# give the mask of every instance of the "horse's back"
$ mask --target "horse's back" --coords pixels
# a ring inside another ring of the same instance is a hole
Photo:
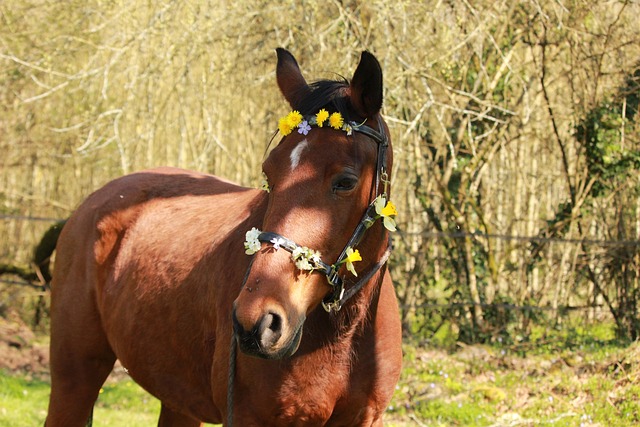
[[[100,282],[114,262],[124,238],[142,220],[167,215],[166,209],[177,211],[181,209],[188,215],[194,216],[194,210],[201,212],[206,210],[206,204],[229,203],[229,195],[249,190],[211,175],[206,175],[174,168],[158,168],[121,177],[110,182],[90,195],[78,208],[66,223],[58,241],[56,263],[56,271],[53,282],[55,301],[58,291],[73,285],[65,280],[71,269],[86,271],[95,268]],[[80,290],[84,287],[90,287],[94,284],[89,280],[82,284],[76,283]],[[162,218],[166,222],[175,221],[171,216]],[[211,206],[210,214],[215,215],[215,206]],[[162,234],[163,230],[158,228],[153,234]],[[166,212],[153,212],[164,208]],[[187,228],[182,232],[187,233],[191,230]]]
[[[169,168],[161,168],[132,174],[112,181],[88,197],[67,222],[58,242],[56,265],[52,287],[52,369],[68,370],[58,354],[75,352],[77,358],[107,360],[118,358],[138,382],[162,400],[175,401],[177,406],[190,406],[204,418],[217,418],[216,408],[211,408],[211,365],[215,348],[218,308],[230,304],[235,297],[242,273],[224,266],[235,265],[233,258],[246,263],[242,245],[246,227],[241,222],[249,221],[261,199],[259,191],[244,188],[213,176]],[[167,354],[166,348],[172,348],[172,354]]]

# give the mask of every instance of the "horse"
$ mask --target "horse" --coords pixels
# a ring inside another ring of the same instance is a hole
[[[138,172],[115,179],[90,195],[68,219],[58,239],[52,284],[50,358],[51,390],[45,426],[82,426],[90,419],[100,388],[118,359],[132,379],[161,402],[158,426],[199,426],[202,422],[241,426],[380,426],[400,375],[402,358],[401,329],[397,300],[387,266],[396,211],[389,197],[393,155],[387,126],[380,113],[383,99],[382,70],[374,55],[364,50],[351,80],[306,81],[294,56],[282,47],[277,49],[276,81],[292,110],[277,123],[281,138],[264,159],[265,188],[246,188],[212,175],[165,167]]]

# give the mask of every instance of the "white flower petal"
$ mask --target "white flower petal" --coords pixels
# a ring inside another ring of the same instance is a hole
[[[381,196],[379,196],[375,199],[374,204],[375,210],[378,215],[381,215],[382,210],[383,210],[386,205],[386,201],[385,197]]]
[[[388,217],[384,217],[383,220],[383,224],[386,229],[390,231],[396,231],[396,224],[394,220],[392,218]]]

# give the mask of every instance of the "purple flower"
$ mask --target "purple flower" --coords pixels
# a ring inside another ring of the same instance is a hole
[[[298,126],[298,133],[305,135],[309,134],[308,133],[311,129],[311,127],[306,120],[303,120]]]

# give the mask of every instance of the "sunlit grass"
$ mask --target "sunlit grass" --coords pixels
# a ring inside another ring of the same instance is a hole
[[[405,344],[405,367],[389,415],[398,419],[409,418],[430,426],[487,426],[491,425],[586,426],[604,425],[613,426],[639,425],[640,419],[639,399],[640,393],[640,343],[622,343],[614,338],[611,325],[601,326],[592,329],[576,328],[571,330],[538,332],[535,340],[511,346],[491,346],[475,345],[448,351],[423,348]]]
[[[46,414],[47,402],[49,391],[49,385],[47,382],[35,380],[29,381],[24,378],[11,376],[4,372],[0,372],[0,426],[13,427],[29,427],[39,425],[43,425]]]
[[[640,343],[622,343],[613,339],[606,328],[596,329],[573,335],[564,334],[541,337],[524,350],[522,346],[492,346],[474,345],[449,351],[404,343],[405,357],[402,377],[385,417],[385,426],[404,427],[420,425],[443,426],[535,425],[540,426],[627,426],[640,424],[639,398],[640,394]],[[156,424],[160,409],[160,403],[128,378],[109,380],[103,388],[94,411],[94,426],[147,426]],[[42,425],[45,417],[49,388],[48,381],[28,379],[15,373],[0,373],[0,427]]]
[[[156,425],[160,411],[160,405],[159,401],[147,393],[129,378],[108,383],[102,389],[94,409],[94,426],[114,426],[143,427]],[[41,380],[30,380],[3,372],[0,375],[0,427],[29,427],[43,424],[45,419],[49,393],[49,383]]]
[[[127,379],[104,387],[94,410],[94,426],[147,426],[156,424],[160,408],[159,402],[145,392],[131,380]],[[2,372],[0,376],[0,426],[13,427],[43,425],[46,415],[50,387],[48,382],[37,380],[29,380]]]
[[[99,397],[94,409],[94,425],[119,426],[117,425],[138,426],[143,427],[157,424],[157,420],[160,412],[160,402],[140,388],[135,382],[130,379],[124,379],[104,386],[101,390]]]

